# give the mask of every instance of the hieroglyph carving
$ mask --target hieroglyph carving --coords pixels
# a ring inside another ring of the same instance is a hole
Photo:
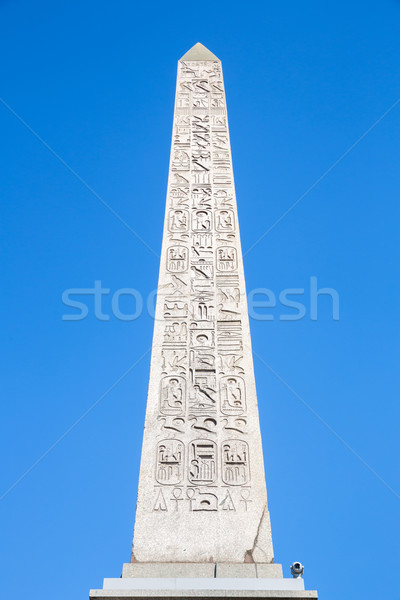
[[[223,443],[222,454],[222,478],[225,483],[232,485],[243,485],[247,483],[250,477],[249,460],[249,451],[247,442],[243,440],[229,440]]]
[[[220,383],[221,412],[226,415],[242,415],[246,410],[245,386],[244,380],[240,377],[225,376],[221,378]]]
[[[180,376],[173,376],[171,377],[165,377],[161,379],[160,400],[160,412],[165,415],[185,415],[186,391],[186,382],[184,378]]]
[[[156,480],[161,484],[170,485],[175,485],[181,482],[183,478],[184,462],[184,446],[181,441],[173,439],[166,439],[158,443],[157,450]]]
[[[168,248],[167,267],[168,271],[178,273],[182,273],[186,271],[188,267],[188,250],[186,247],[177,246]]]
[[[188,477],[191,483],[203,485],[211,484],[215,482],[217,474],[217,451],[216,444],[212,441],[203,439],[191,442],[189,446],[189,470]]]

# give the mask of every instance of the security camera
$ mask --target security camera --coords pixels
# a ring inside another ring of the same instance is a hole
[[[291,573],[293,577],[294,578],[298,578],[302,576],[304,572],[304,566],[299,562],[293,562],[291,566],[290,567]]]

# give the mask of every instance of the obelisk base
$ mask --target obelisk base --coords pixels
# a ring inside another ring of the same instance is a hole
[[[208,600],[223,598],[227,600],[231,598],[250,599],[254,598],[274,600],[283,600],[307,598],[314,600],[318,598],[317,591],[304,590],[304,579],[282,578],[282,565],[253,563],[241,564],[183,563],[130,563],[124,565],[122,578],[105,578],[103,590],[90,590],[90,599],[109,600],[144,600],[152,598],[186,599],[191,598],[201,598]]]

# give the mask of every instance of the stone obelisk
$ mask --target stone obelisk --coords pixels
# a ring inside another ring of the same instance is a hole
[[[201,44],[197,44],[178,62],[178,70],[169,175],[148,395],[131,563],[124,565],[122,580],[106,579],[104,590],[92,590],[91,597],[191,597],[191,588],[204,597],[218,597],[232,588],[239,597],[274,597],[272,590],[279,590],[280,598],[299,597],[317,598],[316,593],[304,591],[303,580],[283,579],[281,566],[274,563],[250,336],[224,86],[220,60]],[[179,589],[178,578],[190,578],[191,584]],[[246,577],[246,586],[239,586],[242,577]]]

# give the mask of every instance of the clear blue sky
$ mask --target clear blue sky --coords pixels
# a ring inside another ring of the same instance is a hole
[[[399,1],[363,2],[225,2],[177,3],[6,1],[0,1],[1,98],[158,253],[161,245],[177,59],[199,40],[223,60],[243,249],[247,249],[399,99],[400,9]],[[283,288],[308,288],[311,275],[317,277],[319,286],[336,288],[340,296],[340,320],[333,321],[329,297],[320,299],[318,320],[285,321],[251,321],[253,348],[282,380],[255,358],[255,365],[276,560],[282,563],[287,577],[292,560],[304,562],[306,586],[318,589],[323,599],[394,597],[397,589],[399,499],[379,477],[400,494],[399,458],[399,149],[400,105],[396,106],[245,258],[247,290],[266,286],[278,294]],[[151,345],[153,322],[148,315],[132,322],[96,320],[91,299],[87,319],[77,322],[62,322],[64,289],[92,287],[96,279],[112,291],[133,286],[146,296],[157,284],[158,260],[4,105],[0,103],[1,148],[2,416],[1,423],[2,493],[6,491],[64,432],[124,374]],[[129,561],[149,367],[149,354],[1,501],[1,587],[4,598],[54,600],[87,599],[89,587],[101,587],[103,577],[119,577],[123,562]],[[379,476],[375,475],[298,399],[299,395]],[[104,312],[110,313],[111,295],[104,298]]]

